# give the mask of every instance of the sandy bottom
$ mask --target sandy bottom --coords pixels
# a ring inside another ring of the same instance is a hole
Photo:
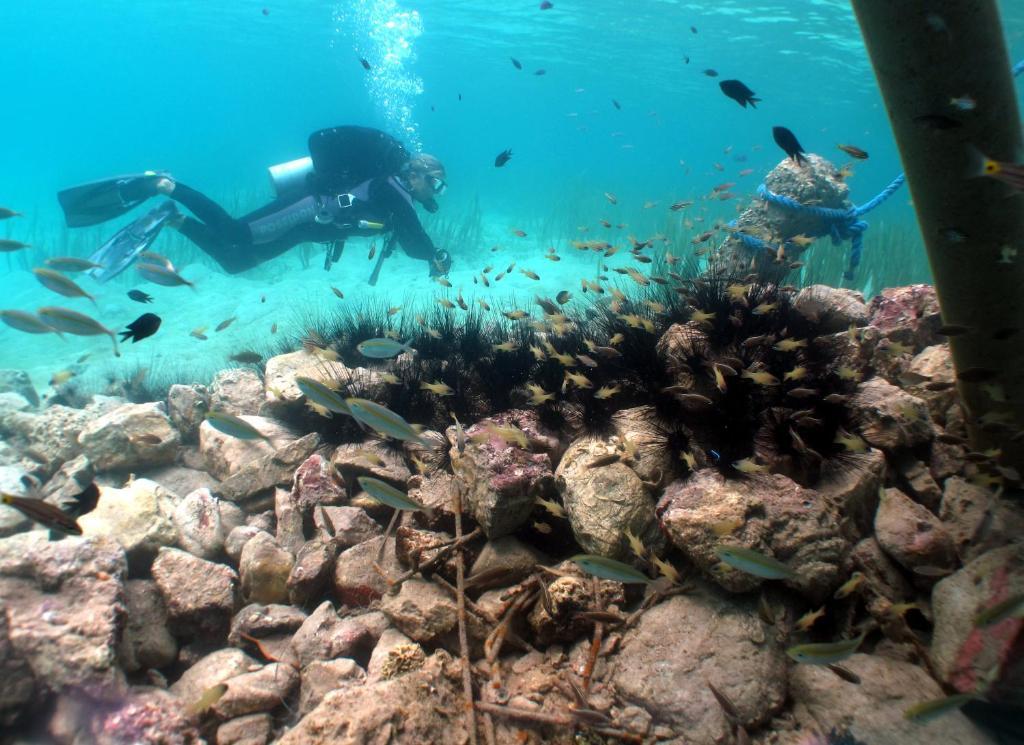
[[[491,312],[518,307],[540,315],[532,297],[538,293],[551,296],[566,288],[579,298],[581,277],[595,278],[599,258],[591,252],[563,249],[559,263],[543,259],[546,249],[528,238],[510,238],[504,221],[501,229],[489,230],[479,254],[471,255],[452,246],[455,262],[449,279],[454,287],[447,289],[429,279],[425,262],[409,258],[399,248],[385,263],[377,287],[368,286],[368,278],[374,262],[367,260],[370,239],[354,239],[347,243],[342,260],[328,272],[323,270],[323,249],[316,245],[310,267],[302,267],[297,248],[269,263],[241,275],[228,275],[208,263],[177,264],[181,275],[195,283],[195,292],[187,287],[166,288],[140,279],[131,268],[104,285],[83,274],[68,275],[97,298],[97,306],[83,298],[67,298],[45,289],[28,270],[12,270],[0,276],[0,308],[33,311],[44,305],[62,306],[90,315],[111,329],[120,330],[144,312],[155,312],[163,321],[156,335],[136,343],[120,343],[121,358],[115,358],[109,336],[83,337],[27,334],[0,324],[0,368],[26,370],[41,397],[46,397],[53,374],[71,369],[84,389],[99,391],[109,377],[127,378],[144,367],[155,381],[160,371],[174,370],[199,382],[208,382],[214,371],[235,365],[227,357],[250,348],[263,351],[303,331],[306,319],[368,300],[401,307],[406,318],[435,306],[437,298],[447,296],[453,299],[460,287],[468,304],[481,297],[493,307]],[[485,266],[492,265],[491,280],[514,260],[517,268],[488,289],[473,281]],[[170,238],[161,235],[151,249],[175,260]],[[153,296],[153,303],[142,305],[128,298],[126,292],[135,287]],[[622,253],[607,263],[645,269]],[[206,326],[206,342],[189,335],[191,330]],[[237,319],[225,330],[215,333],[216,326],[232,316]],[[519,271],[525,267],[542,278],[536,282]],[[335,297],[332,286],[344,292],[344,300]],[[501,244],[497,253],[486,247]]]

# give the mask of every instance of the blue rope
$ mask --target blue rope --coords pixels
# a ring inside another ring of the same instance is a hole
[[[868,227],[868,223],[857,218],[876,208],[886,201],[905,181],[905,173],[900,173],[875,197],[862,205],[846,209],[837,209],[808,206],[804,205],[789,197],[771,192],[763,182],[758,186],[757,193],[764,200],[797,212],[817,217],[824,223],[822,231],[817,236],[830,235],[835,245],[848,238],[851,242],[850,263],[843,276],[847,280],[853,279],[853,272],[860,263],[863,247],[863,235]],[[771,246],[754,236],[741,232],[733,233],[745,246],[753,251],[772,250]],[[1024,73],[1024,59],[1013,65],[1012,76],[1017,77]]]

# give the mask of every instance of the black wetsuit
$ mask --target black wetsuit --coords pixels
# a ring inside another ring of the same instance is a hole
[[[409,256],[431,262],[431,275],[439,272],[433,261],[437,249],[419,221],[411,195],[394,175],[379,175],[343,190],[318,185],[328,179],[311,178],[307,192],[276,200],[240,218],[233,218],[219,205],[201,193],[179,182],[170,196],[190,210],[197,219],[186,217],[179,230],[215,260],[229,273],[242,272],[278,256],[299,243],[308,242],[330,243],[355,235],[376,235],[380,230],[358,228],[358,221],[383,223],[386,231],[393,231],[398,242]],[[384,134],[360,128],[335,128],[367,133]],[[331,222],[317,222],[316,214],[330,218]],[[355,197],[347,206],[349,193]]]

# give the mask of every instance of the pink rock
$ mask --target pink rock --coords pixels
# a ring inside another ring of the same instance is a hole
[[[347,503],[347,496],[344,488],[334,477],[332,465],[318,453],[313,453],[295,471],[292,492],[305,521],[311,521],[316,505],[338,505]]]
[[[720,571],[716,548],[723,540],[715,531],[715,525],[737,521],[738,525],[729,537],[728,543],[759,551],[786,564],[795,571],[795,577],[784,582],[817,602],[823,600],[845,579],[844,564],[851,546],[831,514],[831,508],[817,492],[803,488],[788,478],[779,474],[727,480],[714,469],[702,469],[686,479],[675,481],[667,487],[656,509],[661,524],[672,542],[721,586],[732,592],[746,592],[759,586],[764,580],[740,571]]]
[[[896,488],[888,488],[882,493],[875,519],[875,533],[879,543],[889,556],[906,569],[910,570],[919,567],[953,568],[956,558],[952,536],[939,519],[925,507],[915,502]]]
[[[464,509],[472,515],[491,539],[513,532],[529,518],[538,496],[543,496],[553,491],[553,476],[550,457],[545,453],[533,453],[490,433],[484,441],[468,443],[464,454],[454,462],[455,475],[462,491]],[[516,412],[509,412],[491,419],[499,426],[528,421]],[[491,431],[479,423],[469,428],[466,435],[487,434]]]
[[[1007,599],[1024,593],[1024,548],[1018,544],[996,549],[982,555],[936,585],[932,597],[935,626],[931,650],[932,661],[937,671],[950,685],[962,692],[975,691],[995,672],[993,687],[985,694],[991,701],[1018,707],[1024,705],[1024,692],[1019,683],[1024,675],[1024,658],[1019,652],[1024,641],[1024,619],[1008,618],[984,628],[975,626],[976,614]]]
[[[939,304],[933,286],[922,284],[885,289],[870,302],[870,325],[879,329],[886,338],[913,346],[915,353],[942,340],[936,333],[942,322]]]

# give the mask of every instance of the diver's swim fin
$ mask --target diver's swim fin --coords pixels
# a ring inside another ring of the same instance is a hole
[[[160,178],[168,176],[165,172],[147,171],[142,173],[120,176],[69,188],[58,192],[58,200],[64,212],[68,227],[82,227],[98,224],[126,213],[150,197],[158,194],[154,184]]]
[[[167,220],[180,214],[174,202],[167,201],[126,226],[119,231],[90,256],[89,260],[102,266],[89,271],[90,276],[100,282],[105,282],[116,276],[129,266],[139,253],[147,249],[157,237]]]

